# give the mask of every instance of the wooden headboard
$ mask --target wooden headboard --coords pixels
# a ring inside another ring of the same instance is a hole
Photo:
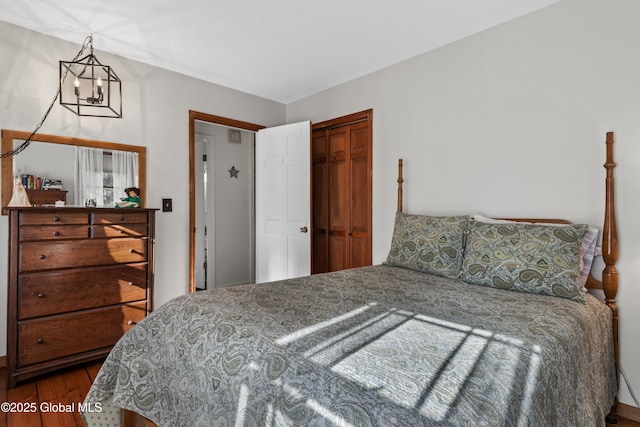
[[[605,191],[605,202],[604,225],[602,233],[602,255],[605,265],[602,275],[602,280],[597,280],[590,273],[586,285],[589,289],[603,289],[605,297],[605,303],[612,310],[615,363],[619,381],[619,353],[618,326],[619,322],[616,301],[618,286],[618,273],[615,266],[618,258],[617,226],[616,222],[615,201],[614,170],[616,166],[614,159],[614,132],[606,132],[606,160],[604,166],[606,170]],[[398,169],[397,212],[403,212],[403,159],[398,159]],[[557,219],[515,218],[503,218],[516,221],[536,222],[569,223],[569,221]],[[615,404],[611,414],[615,414]]]

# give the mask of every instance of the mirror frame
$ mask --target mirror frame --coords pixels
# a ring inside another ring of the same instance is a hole
[[[100,148],[107,150],[114,150],[134,152],[138,153],[138,183],[140,190],[141,206],[144,207],[146,198],[146,147],[71,137],[42,134],[37,133],[32,137],[31,142],[42,142],[66,145]],[[0,163],[1,171],[1,189],[2,215],[8,214],[4,208],[10,201],[13,189],[13,156],[2,158]],[[18,131],[2,129],[1,134],[1,152],[4,153],[10,152],[14,147],[14,140],[20,140],[24,141],[32,134],[29,132]]]

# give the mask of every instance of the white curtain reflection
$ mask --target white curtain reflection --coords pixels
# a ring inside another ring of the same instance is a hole
[[[113,169],[113,189],[114,199],[118,200],[122,197],[127,197],[124,190],[129,187],[139,187],[138,180],[138,153],[121,151],[112,151]]]
[[[114,201],[127,196],[124,190],[129,187],[139,187],[138,178],[138,153],[119,151],[106,152],[102,149],[85,147],[76,147],[75,152],[74,189],[75,203],[82,206],[113,207]],[[105,154],[110,156],[112,160],[105,164]]]
[[[75,147],[75,160],[74,175],[75,179],[74,194],[76,204],[80,205],[91,206],[95,205],[100,207],[104,206],[103,197],[104,176],[103,167],[104,149],[85,147]]]

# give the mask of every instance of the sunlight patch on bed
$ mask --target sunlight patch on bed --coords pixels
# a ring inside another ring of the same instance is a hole
[[[240,393],[238,401],[237,409],[235,426],[240,427],[244,425],[244,422],[247,405],[248,398],[249,394],[249,389],[244,382],[241,386]]]
[[[280,345],[286,345],[303,337],[317,332],[323,329],[358,315],[377,305],[377,303],[373,302],[347,313],[313,325],[296,331],[288,335],[282,337],[276,340],[276,343]]]
[[[314,400],[312,399],[308,399],[307,404],[313,411],[320,415],[324,418],[329,421],[334,425],[341,427],[354,427],[353,424],[348,422],[338,415],[335,414]]]
[[[368,389],[374,389],[381,395],[407,408],[418,407],[424,401],[423,407],[428,406],[436,409],[436,413],[445,412],[452,402],[487,344],[487,339],[452,327],[438,325],[421,319],[404,317],[404,321],[389,329],[375,340],[365,339],[362,347],[334,365],[332,370]],[[396,317],[403,317],[396,313],[387,320],[391,322],[397,321]],[[445,390],[456,392],[447,396]],[[351,338],[357,340],[357,335]]]
[[[343,332],[334,335],[323,342],[311,348],[304,353],[305,356],[314,361],[323,365],[329,365],[340,359],[346,354],[352,351],[356,351],[363,343],[373,339],[407,320],[407,313],[399,312],[392,310],[373,317]]]
[[[328,421],[333,425],[340,427],[354,427],[352,423],[347,422],[344,418],[322,405],[314,399],[307,398],[305,402],[308,407],[316,413]],[[275,383],[282,386],[283,390],[289,394],[293,398],[297,400],[301,400],[305,398],[302,392],[296,388],[287,384],[282,384],[279,380]],[[290,424],[282,424],[284,425],[291,425]]]
[[[461,403],[474,385],[466,383],[472,376],[477,363],[486,363],[483,353],[502,354],[494,368],[496,377],[489,379],[488,387],[506,388],[505,393],[509,394],[518,368],[519,360],[528,346],[519,339],[477,328],[400,309],[391,309],[382,313],[368,312],[371,317],[355,323],[353,318],[365,312],[377,304],[372,303],[345,314],[300,330],[278,339],[277,344],[285,345],[295,341],[304,346],[304,338],[320,333],[327,337],[323,340],[309,340],[314,344],[304,351],[304,356],[317,364],[329,367],[335,373],[403,407],[417,409],[431,420],[438,421],[446,420],[452,407]],[[539,348],[533,348],[533,354],[527,368],[527,387],[521,407],[520,417],[526,417],[539,372]],[[490,402],[496,414],[506,411],[508,405]],[[320,414],[321,408],[313,407],[313,400],[307,399],[309,406]]]
[[[285,416],[280,410],[274,409],[273,404],[269,403],[267,407],[265,418],[265,426],[275,427],[276,426],[289,426],[294,424],[292,420]]]
[[[519,424],[524,425],[527,423],[527,416],[532,405],[533,395],[539,374],[540,364],[541,366],[541,349],[537,344],[532,347],[533,351],[529,361],[530,362],[528,372],[527,374],[526,387],[524,394],[524,398],[521,406],[523,410],[521,410]]]

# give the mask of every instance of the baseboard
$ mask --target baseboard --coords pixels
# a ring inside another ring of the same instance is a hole
[[[632,421],[639,422],[640,424],[640,408],[639,408],[621,403],[618,403],[616,410],[616,414],[621,417],[625,418]]]
[[[6,368],[6,356],[0,356],[0,368]]]

